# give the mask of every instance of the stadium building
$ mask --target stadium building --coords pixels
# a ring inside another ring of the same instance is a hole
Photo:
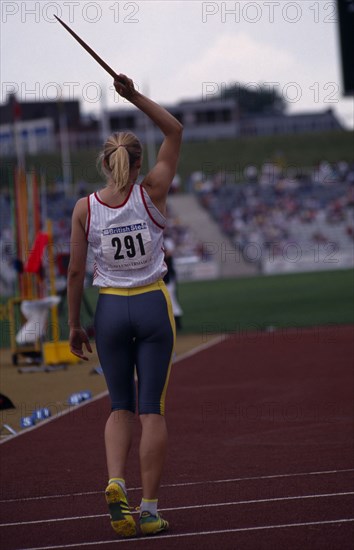
[[[92,116],[81,115],[79,101],[17,102],[15,96],[9,96],[7,103],[0,106],[0,153],[5,156],[13,155],[18,140],[24,153],[32,154],[55,151],[60,147],[61,134],[65,132],[71,151],[100,147],[102,142],[102,122]],[[332,109],[321,112],[288,115],[281,112],[272,112],[265,114],[240,114],[237,101],[231,99],[224,99],[184,101],[176,105],[166,107],[184,126],[184,141],[192,141],[226,139],[249,136],[283,135],[341,130],[341,125]],[[150,127],[145,115],[135,108],[118,108],[106,112],[105,127],[113,131],[132,130],[143,142],[162,139],[159,129]]]

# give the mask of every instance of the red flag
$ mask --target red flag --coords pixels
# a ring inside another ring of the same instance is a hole
[[[39,273],[41,268],[42,259],[44,250],[48,243],[48,233],[39,232],[36,237],[34,244],[24,268],[25,272],[35,273]]]

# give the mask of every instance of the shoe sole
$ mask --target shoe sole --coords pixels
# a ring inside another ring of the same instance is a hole
[[[135,522],[132,516],[128,506],[124,501],[125,500],[125,496],[121,488],[115,484],[110,484],[105,491],[105,496],[109,509],[111,517],[111,526],[118,535],[122,537],[134,537],[137,533]],[[122,509],[121,503],[123,500],[123,507],[127,507],[126,510]],[[130,515],[130,519],[125,517],[126,513]]]

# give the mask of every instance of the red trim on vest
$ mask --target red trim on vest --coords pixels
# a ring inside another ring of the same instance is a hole
[[[159,224],[153,217],[148,208],[144,194],[144,189],[141,185],[140,188],[140,189],[143,202],[146,210],[150,218],[160,229],[164,230],[165,228],[165,227]]]
[[[86,236],[86,240],[88,240],[89,231],[90,227],[91,215],[90,198],[90,196],[87,197],[88,207],[88,215],[87,219]]]
[[[115,206],[111,206],[102,201],[101,201],[96,192],[94,194],[95,197],[98,202],[103,205],[109,208],[114,209],[120,208],[124,206],[128,201],[132,192],[133,188],[134,185],[132,185],[126,198],[122,204]]]

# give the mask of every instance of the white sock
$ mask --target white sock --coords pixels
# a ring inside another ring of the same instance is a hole
[[[157,509],[158,499],[145,499],[143,497],[140,506],[140,516],[143,512],[147,512],[146,511],[155,516],[157,516]]]

